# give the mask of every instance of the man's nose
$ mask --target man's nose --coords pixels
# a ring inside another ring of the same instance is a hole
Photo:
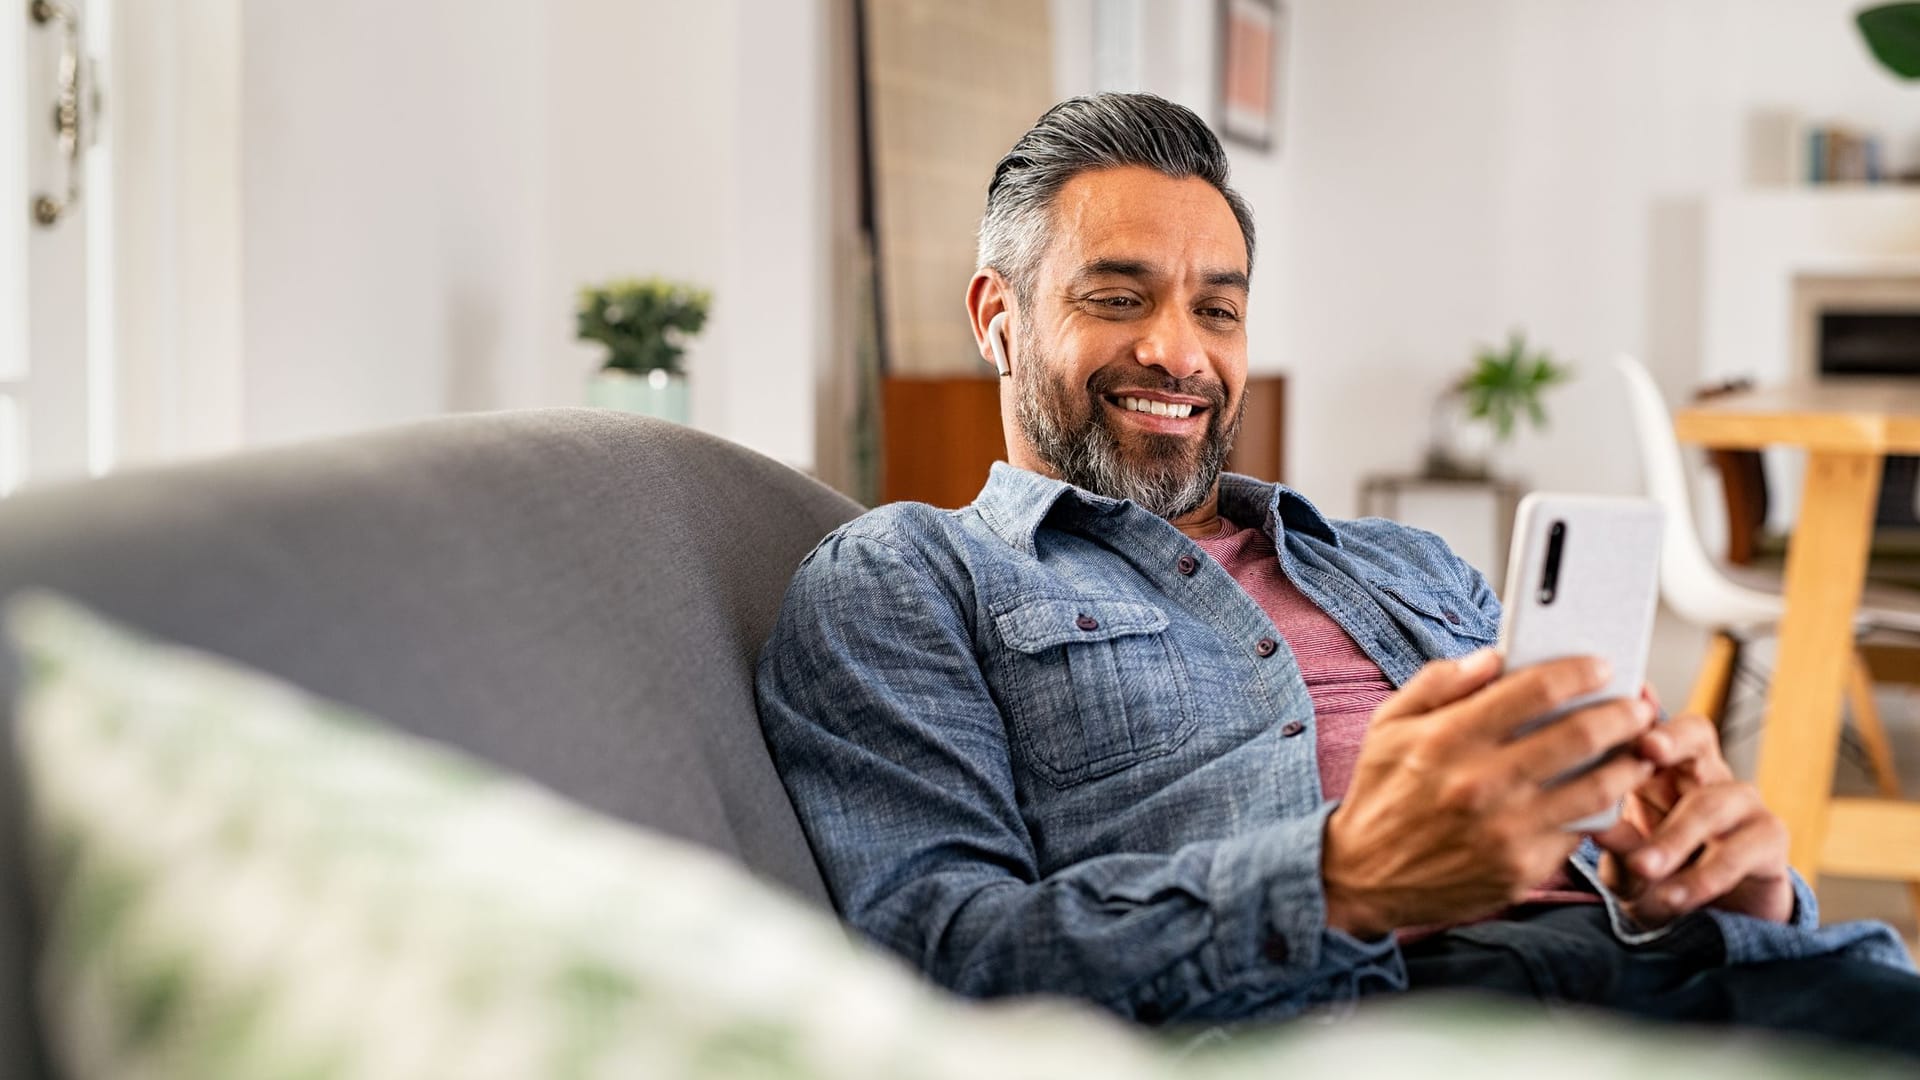
[[[1184,313],[1167,313],[1154,320],[1147,333],[1136,345],[1136,361],[1145,367],[1157,367],[1173,378],[1182,379],[1207,371],[1207,356],[1199,336]]]

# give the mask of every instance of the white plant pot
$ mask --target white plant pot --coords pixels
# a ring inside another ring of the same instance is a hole
[[[1429,452],[1430,469],[1437,464],[1453,475],[1480,477],[1489,476],[1495,464],[1496,443],[1491,426],[1468,417],[1465,396],[1457,391],[1449,391],[1436,400],[1431,417]]]
[[[594,375],[587,387],[587,401],[590,406],[646,415],[686,425],[691,418],[686,376],[658,370],[644,374],[608,369],[604,369]]]

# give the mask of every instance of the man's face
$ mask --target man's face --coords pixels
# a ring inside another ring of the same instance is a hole
[[[1010,446],[1011,461],[1108,497],[1129,499],[1164,518],[1177,518],[1202,506],[1212,492],[1241,418],[1246,365],[1247,256],[1240,228],[1224,197],[1200,178],[1172,179],[1150,169],[1129,167],[1081,174],[1062,189],[1054,204],[1052,242],[1035,275],[1031,301],[1016,317],[1014,367],[1017,433],[1024,446]]]

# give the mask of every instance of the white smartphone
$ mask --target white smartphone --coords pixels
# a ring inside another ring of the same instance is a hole
[[[1658,572],[1664,513],[1655,502],[1638,498],[1534,493],[1519,504],[1508,567],[1499,648],[1509,673],[1564,656],[1599,656],[1610,664],[1611,678],[1607,685],[1523,727],[1523,732],[1551,722],[1576,709],[1604,700],[1637,697],[1642,691],[1658,597]],[[1610,827],[1620,816],[1618,807],[1567,826],[1569,831],[1592,832]],[[1598,758],[1568,772],[1564,780],[1598,763]]]

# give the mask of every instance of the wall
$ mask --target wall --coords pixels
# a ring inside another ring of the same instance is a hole
[[[770,5],[742,22],[731,2],[429,0],[397,6],[349,0],[338,4],[250,4],[244,21],[245,437],[252,444],[314,436],[455,410],[580,403],[598,351],[573,341],[571,312],[578,286],[613,276],[662,274],[714,288],[714,318],[690,351],[696,424],[806,469],[815,463],[814,386],[831,346],[832,113],[827,107],[826,25],[839,3]]]
[[[532,8],[506,0],[430,0],[402,5],[348,0],[336,4],[251,4],[243,16],[243,161],[244,433],[250,443],[326,434],[503,401],[515,367],[537,354],[529,296],[538,280],[539,155],[532,151],[541,120],[540,22]]]

